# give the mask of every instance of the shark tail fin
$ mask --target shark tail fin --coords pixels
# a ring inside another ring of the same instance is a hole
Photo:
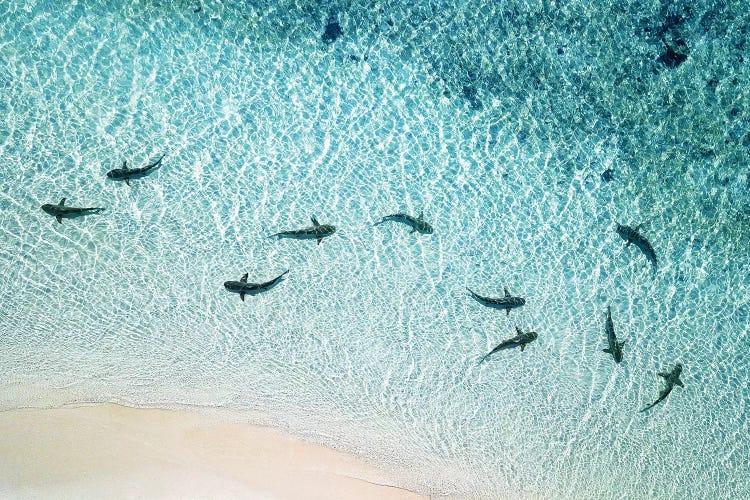
[[[161,165],[162,161],[165,156],[165,153],[161,155],[161,156],[157,161],[150,165],[150,168],[157,168]]]

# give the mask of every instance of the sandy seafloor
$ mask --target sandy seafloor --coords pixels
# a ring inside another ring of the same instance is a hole
[[[216,407],[245,412],[248,421],[281,428],[310,440],[348,451],[396,475],[404,488],[439,496],[575,498],[750,498],[749,270],[750,218],[750,13],[743,2],[414,2],[125,2],[5,0],[0,5],[0,408],[9,409],[105,402],[154,408]],[[249,272],[251,281],[268,280],[288,268],[287,280],[269,292],[243,301],[222,289],[223,282]],[[643,256],[613,233],[615,222],[642,225],[660,260],[653,277]],[[312,214],[339,229],[322,243],[267,239],[272,231],[307,226]],[[499,296],[505,286],[528,302],[510,315],[483,307],[468,297],[465,288]],[[74,206],[105,206],[107,212],[58,224],[38,207],[64,197]],[[144,165],[166,152],[162,168],[130,186],[107,179],[104,172],[121,164]],[[518,327],[540,333],[525,352],[505,351],[478,367],[478,359]],[[372,223],[390,212],[423,212],[436,229],[433,235],[410,235],[405,225]],[[682,362],[684,386],[649,413],[637,411],[657,397],[662,382],[656,374]],[[616,332],[626,343],[622,365],[603,353],[606,305],[611,305]],[[344,35],[328,46],[320,38],[330,16],[339,19]],[[676,68],[658,62],[668,44],[688,55]]]

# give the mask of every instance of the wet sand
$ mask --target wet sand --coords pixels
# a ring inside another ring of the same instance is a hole
[[[392,476],[354,456],[302,440],[272,428],[229,422],[219,416],[187,410],[136,409],[113,404],[87,407],[50,409],[29,409],[0,412],[0,496],[7,498],[131,498],[135,497],[162,498],[345,498],[411,499],[425,497],[398,487]]]

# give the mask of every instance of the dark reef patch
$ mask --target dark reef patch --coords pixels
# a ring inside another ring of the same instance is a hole
[[[470,85],[465,85],[462,89],[462,94],[469,102],[473,110],[481,110],[482,106],[481,102],[477,96],[477,90],[474,86]]]
[[[687,54],[688,50],[686,42],[682,39],[678,39],[672,43],[664,42],[666,49],[659,57],[657,60],[669,68],[675,68],[687,60]]]
[[[328,21],[324,32],[322,36],[322,41],[327,44],[330,44],[336,41],[339,37],[343,36],[343,31],[339,22],[336,17],[331,17]]]

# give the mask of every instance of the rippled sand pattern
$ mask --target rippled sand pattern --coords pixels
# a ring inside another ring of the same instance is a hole
[[[355,452],[401,474],[406,486],[438,494],[479,497],[662,498],[738,498],[750,496],[749,274],[750,206],[747,62],[740,66],[737,32],[748,14],[697,4],[680,28],[692,48],[688,61],[673,70],[658,67],[660,9],[634,17],[641,3],[623,5],[617,12],[575,1],[553,11],[524,4],[505,10],[480,3],[338,8],[344,36],[329,47],[320,41],[329,8],[299,3],[135,2],[121,9],[94,2],[10,2],[0,3],[0,405],[5,408],[103,401],[149,406],[217,406],[253,410],[252,417]],[[660,258],[655,278],[644,257],[614,234],[615,222],[642,226]],[[247,272],[251,282],[267,280],[291,269],[280,286],[243,302],[221,286]],[[311,215],[339,230],[323,242],[267,239],[272,232],[309,226]],[[500,296],[505,286],[528,302],[509,314],[484,307],[468,296],[466,286],[486,295]],[[647,414],[637,411],[657,397],[663,381],[655,374],[682,362],[684,386]],[[105,206],[105,213],[57,222],[38,207],[64,197],[70,206]],[[128,186],[103,175],[123,162],[141,167],[166,153],[162,168]],[[386,213],[423,211],[436,233],[418,236],[396,222],[373,226]],[[525,351],[502,351],[480,366],[480,358],[519,326],[540,335]],[[604,317],[608,303],[625,352],[620,366],[605,354]],[[600,177],[612,167],[612,183]]]

